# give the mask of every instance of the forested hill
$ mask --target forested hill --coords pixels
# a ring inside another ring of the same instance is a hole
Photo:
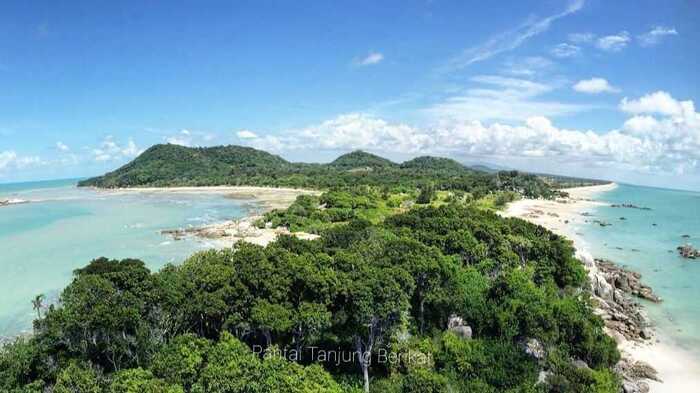
[[[80,182],[79,186],[94,186],[104,188],[115,188],[145,186],[161,187],[178,186],[248,185],[325,189],[363,185],[381,187],[385,189],[430,187],[439,190],[459,190],[467,192],[478,198],[496,191],[513,191],[529,197],[551,197],[557,194],[540,177],[515,171],[488,173],[470,169],[451,159],[425,156],[416,158],[399,164],[378,156],[360,151],[345,154],[328,164],[291,163],[278,156],[256,149],[238,146],[200,147],[195,148],[166,144],[151,147],[130,163],[110,173]]]

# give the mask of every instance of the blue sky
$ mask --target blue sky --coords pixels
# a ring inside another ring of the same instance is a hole
[[[660,186],[700,189],[700,116],[695,108],[700,90],[700,4],[692,1],[605,1],[601,0],[482,2],[432,0],[385,2],[200,2],[196,1],[142,2],[1,2],[0,7],[0,182],[93,175],[116,168],[152,144],[169,142],[189,145],[244,144],[270,150],[292,160],[327,161],[344,152],[359,148],[400,160],[423,154],[450,156],[465,162],[484,162],[530,170],[595,177]]]

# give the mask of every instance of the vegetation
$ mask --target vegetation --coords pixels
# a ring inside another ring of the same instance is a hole
[[[45,306],[41,295],[32,302],[37,313],[32,337],[20,338],[0,350],[0,392],[182,393],[255,392],[374,392],[389,393],[436,392],[617,392],[620,384],[611,367],[620,359],[614,342],[605,332],[583,287],[587,276],[569,241],[524,220],[503,218],[492,211],[523,195],[550,196],[555,194],[537,178],[510,171],[491,175],[470,171],[450,160],[423,156],[399,165],[366,153],[354,152],[326,165],[292,164],[267,153],[237,147],[194,149],[169,146],[155,146],[134,162],[114,172],[83,184],[105,186],[236,184],[314,186],[328,190],[319,196],[302,195],[287,209],[268,212],[258,224],[286,227],[320,234],[314,241],[284,235],[265,247],[240,242],[231,249],[202,251],[182,262],[151,273],[140,260],[98,258],[74,272],[73,281],[64,289],[57,304]],[[468,335],[447,325],[458,316],[468,327]],[[534,341],[541,348],[537,354],[527,349]]]
[[[108,188],[146,186],[187,186],[242,185],[325,189],[370,186],[398,192],[413,192],[419,187],[430,184],[437,190],[459,190],[468,192],[478,199],[497,191],[512,191],[530,197],[551,198],[559,194],[537,176],[511,171],[488,173],[469,169],[451,159],[434,157],[419,157],[399,165],[381,157],[364,152],[358,151],[341,156],[329,164],[313,164],[291,163],[277,156],[247,147],[231,146],[193,148],[167,144],[152,146],[132,162],[106,175],[81,181],[78,185]]]
[[[141,261],[97,259],[75,273],[72,283],[64,290],[59,301],[34,322],[35,334],[5,347],[0,356],[0,392],[38,392],[50,387],[55,392],[360,392],[365,386],[374,392],[556,392],[615,392],[619,384],[610,370],[619,358],[614,342],[604,334],[601,320],[593,315],[588,297],[580,289],[587,279],[582,266],[574,257],[570,242],[538,226],[516,219],[507,219],[463,203],[440,203],[389,215],[377,223],[356,216],[318,230],[322,237],[311,242],[286,235],[266,247],[240,243],[233,249],[198,252],[182,264],[151,273]],[[379,209],[389,201],[381,195],[333,193],[299,199],[294,209],[320,211],[317,204],[323,201],[329,209]],[[462,317],[473,331],[473,339],[463,338],[445,328],[452,314]],[[525,352],[525,343],[533,339],[540,341],[547,354],[538,360]],[[340,361],[321,356],[322,351],[347,354]],[[573,359],[585,361],[590,368],[573,367]],[[537,382],[540,371],[548,371],[546,381]]]

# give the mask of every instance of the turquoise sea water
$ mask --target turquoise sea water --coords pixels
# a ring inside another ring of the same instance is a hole
[[[653,210],[644,210],[628,208],[613,208],[608,205],[599,207],[592,211],[596,218],[611,222],[612,226],[602,227],[596,224],[586,224],[576,229],[582,233],[589,251],[597,258],[607,258],[642,274],[644,280],[663,300],[662,304],[644,303],[651,319],[661,333],[700,359],[700,260],[682,259],[675,248],[688,242],[700,249],[700,193],[623,185],[614,190],[596,195],[595,199],[614,204],[629,203],[642,207],[648,207]],[[682,236],[689,235],[689,239]]]
[[[31,203],[0,207],[0,337],[15,335],[31,328],[31,321],[35,315],[30,302],[35,295],[43,293],[50,299],[55,299],[60,289],[70,282],[72,271],[87,264],[92,259],[102,256],[113,258],[141,258],[153,271],[168,263],[179,263],[195,251],[210,247],[207,243],[195,239],[175,241],[161,234],[161,230],[205,224],[243,216],[254,205],[249,201],[227,199],[221,194],[130,194],[112,195],[88,189],[75,188],[75,179],[17,184],[0,184],[0,199],[23,199]]]

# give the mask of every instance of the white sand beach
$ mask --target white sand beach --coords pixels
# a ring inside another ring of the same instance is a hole
[[[612,184],[566,189],[570,197],[555,201],[524,199],[511,203],[503,214],[504,216],[521,218],[542,226],[573,241],[580,259],[591,257],[587,250],[585,240],[575,228],[589,219],[583,213],[604,203],[595,200],[597,194],[615,189],[618,185]],[[656,332],[655,337],[649,342],[635,342],[613,335],[618,342],[618,347],[625,358],[648,363],[656,369],[659,377],[663,382],[647,381],[652,393],[672,393],[697,392],[700,386],[700,362],[681,348],[677,346],[668,338]]]
[[[320,195],[320,191],[301,189],[243,186],[213,186],[211,187],[179,187],[157,188],[128,188],[102,191],[109,194],[130,193],[177,193],[182,194],[213,193],[222,194],[229,198],[236,199],[248,199],[253,201],[261,207],[244,218],[207,225],[192,229],[174,229],[168,232],[176,239],[186,236],[194,236],[205,240],[216,248],[225,248],[232,247],[238,240],[264,246],[273,241],[281,234],[290,234],[305,239],[312,239],[319,236],[302,232],[291,233],[284,228],[257,228],[255,222],[262,218],[261,213],[275,209],[284,209],[290,206],[299,195]]]

